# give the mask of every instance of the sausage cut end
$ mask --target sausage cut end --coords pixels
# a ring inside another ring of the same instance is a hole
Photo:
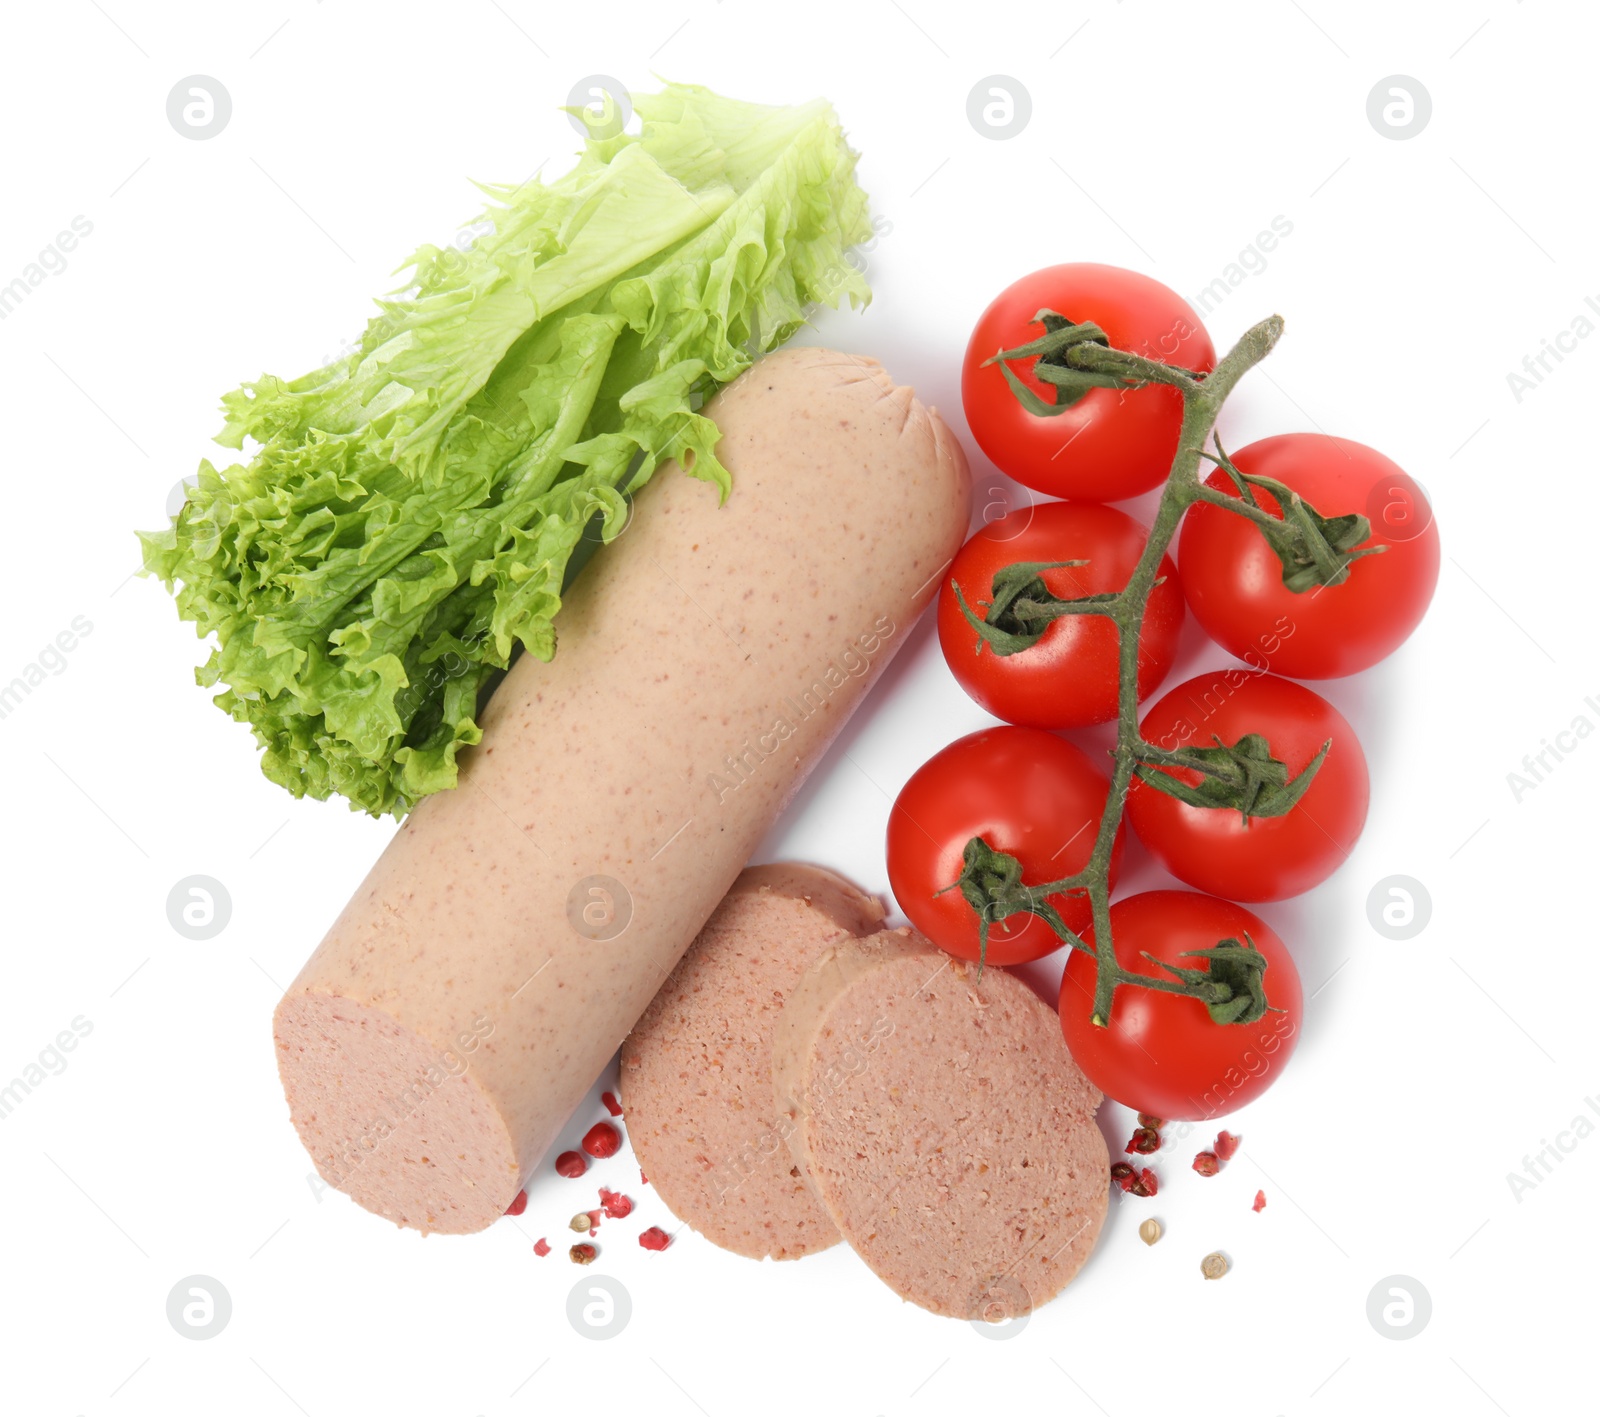
[[[274,1028],[280,1074],[295,1126],[322,1179],[374,1213],[425,1232],[467,1233],[483,1229],[501,1214],[519,1182],[516,1148],[503,1120],[458,1050],[436,1046],[380,1009],[335,994],[307,991],[286,996],[275,1013]]]

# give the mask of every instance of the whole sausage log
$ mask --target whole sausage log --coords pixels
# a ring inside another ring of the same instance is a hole
[[[909,632],[966,533],[969,477],[960,447],[939,418],[871,361],[822,350],[789,350],[764,358],[709,403],[735,490],[721,507],[715,487],[666,468],[641,491],[628,529],[581,577],[562,609],[560,650],[550,664],[523,655],[487,705],[481,744],[463,756],[459,786],[425,799],[410,815],[277,1007],[277,1059],[293,1121],[321,1176],[372,1211],[425,1232],[471,1233],[501,1214],[746,863],[760,840]]]

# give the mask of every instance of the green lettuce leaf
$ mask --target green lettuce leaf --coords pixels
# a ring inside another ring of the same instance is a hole
[[[626,522],[628,497],[669,459],[728,493],[732,479],[716,455],[717,428],[697,410],[712,392],[803,326],[816,305],[865,304],[870,294],[847,250],[870,233],[853,154],[826,102],[775,108],[734,101],[691,85],[633,98],[641,131],[588,140],[573,169],[555,182],[493,187],[470,248],[423,246],[407,261],[408,285],[380,302],[359,343],[333,364],[292,381],[266,375],[225,396],[219,444],[249,457],[220,470],[207,461],[167,529],[141,535],[145,568],[173,590],[179,612],[214,648],[195,676],[222,709],[255,732],[265,774],[297,796],[342,796],[361,811],[402,815],[422,796],[456,785],[458,750],[479,740],[478,705],[519,651],[554,656],[561,596],[582,543],[609,543]]]

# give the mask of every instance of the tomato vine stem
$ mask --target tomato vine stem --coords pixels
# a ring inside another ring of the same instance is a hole
[[[1068,946],[1092,955],[1097,963],[1092,1023],[1107,1027],[1117,986],[1127,984],[1193,997],[1207,1005],[1218,1020],[1247,1020],[1268,1008],[1259,978],[1265,964],[1256,952],[1233,941],[1220,943],[1206,963],[1227,962],[1227,971],[1186,969],[1166,978],[1124,968],[1117,959],[1110,920],[1109,877],[1113,849],[1133,777],[1141,764],[1202,768],[1201,763],[1158,748],[1142,739],[1138,722],[1139,631],[1163,558],[1188,508],[1202,500],[1253,520],[1284,524],[1243,496],[1229,497],[1206,487],[1199,471],[1222,406],[1244,375],[1269,355],[1283,333],[1283,319],[1275,314],[1248,330],[1209,375],[1203,377],[1094,342],[1074,343],[1057,356],[1065,366],[1138,386],[1160,383],[1176,389],[1184,402],[1178,444],[1142,555],[1121,592],[1085,602],[1077,613],[1100,614],[1112,620],[1118,630],[1118,710],[1111,785],[1088,863],[1073,875],[1043,885],[1022,884],[1018,864],[977,837],[967,844],[959,887],[979,915],[981,944],[985,953],[989,928],[1016,914],[1039,915]],[[1080,891],[1089,897],[1094,939],[1092,945],[1066,926],[1047,898]]]

